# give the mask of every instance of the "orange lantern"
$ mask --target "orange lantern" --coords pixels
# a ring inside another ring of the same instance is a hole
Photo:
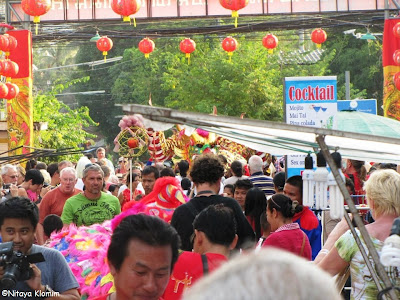
[[[8,82],[7,81],[6,85],[8,89],[8,93],[7,94],[4,98],[9,100],[14,98],[18,95],[19,91],[19,87],[16,84]]]
[[[9,46],[9,41],[8,37],[4,35],[0,35],[0,55],[2,50],[3,51],[6,52],[6,50]]]
[[[321,48],[321,44],[325,42],[327,38],[327,34],[326,33],[323,29],[319,28],[312,31],[311,36],[311,40],[315,43],[317,44],[317,48]]]
[[[116,13],[122,16],[124,22],[130,22],[130,18],[129,16],[134,14],[138,12],[141,7],[141,3],[140,0],[113,0],[111,4],[112,10]],[[133,18],[134,22],[134,26],[136,27],[136,22],[135,18]]]
[[[232,10],[232,17],[235,18],[235,27],[237,27],[237,20],[239,16],[238,11],[239,10],[247,6],[249,2],[249,0],[219,0],[220,4],[225,8],[231,10]]]
[[[393,28],[393,33],[396,38],[400,38],[400,22],[398,23],[396,23]]]
[[[17,63],[10,60],[5,60],[5,62],[3,64],[4,69],[3,70],[1,73],[3,76],[7,77],[7,81],[8,80],[15,77],[19,71],[19,67]]]
[[[271,34],[269,34],[265,36],[262,41],[263,46],[268,49],[268,53],[271,54],[273,53],[273,49],[275,49],[278,45],[278,39],[275,35]]]
[[[222,47],[227,53],[228,51],[229,61],[230,62],[231,62],[231,58],[233,54],[233,51],[235,51],[237,47],[238,43],[237,42],[233,37],[229,36],[223,40],[222,43]]]
[[[33,21],[36,25],[36,35],[38,27],[37,26],[40,21],[40,16],[45,14],[50,10],[51,6],[51,0],[22,0],[21,2],[21,6],[24,12],[29,15],[34,17]]]
[[[196,47],[196,43],[191,39],[190,38],[186,38],[180,42],[180,48],[181,52],[185,53],[186,54],[186,58],[188,58],[188,64],[190,64],[190,54],[195,51]]]
[[[98,50],[102,51],[104,57],[104,61],[106,61],[106,57],[108,53],[108,51],[112,49],[113,45],[113,43],[111,39],[106,36],[102,36],[96,43],[96,47],[97,45]]]
[[[9,40],[8,41],[3,48],[4,53],[5,52],[7,58],[9,56],[11,51],[15,50],[17,47],[17,43],[18,45],[17,39],[13,36],[7,35],[9,34],[5,34],[2,36]]]
[[[393,55],[393,60],[395,65],[400,66],[400,49],[397,50],[396,49]]]
[[[144,38],[139,42],[138,47],[141,52],[144,53],[145,57],[145,58],[149,58],[149,54],[154,51],[155,47],[155,43],[150,39],[148,38]]]
[[[8,92],[8,88],[6,84],[2,82],[0,82],[0,99],[5,98],[7,96]]]

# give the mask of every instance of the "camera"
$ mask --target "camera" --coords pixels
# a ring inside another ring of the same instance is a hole
[[[3,189],[7,195],[10,191],[10,185],[12,184],[3,184]]]
[[[4,272],[3,276],[0,281],[0,285],[2,290],[10,290],[14,289],[18,281],[22,281],[29,280],[33,275],[33,271],[31,267],[30,268],[30,263],[36,263],[45,261],[42,253],[38,253],[26,255],[19,251],[13,251],[14,242],[6,242],[4,243],[0,243],[0,266],[4,268]]]

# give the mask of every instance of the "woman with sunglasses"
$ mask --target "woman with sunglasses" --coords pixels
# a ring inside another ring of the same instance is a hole
[[[302,207],[297,201],[293,201],[288,197],[282,194],[274,194],[267,202],[267,209],[266,211],[267,219],[271,226],[271,233],[265,241],[262,247],[266,247],[270,246],[282,249],[288,251],[305,258],[311,261],[311,247],[308,238],[304,232],[302,231],[297,223],[293,223],[292,219],[294,214],[301,211]]]

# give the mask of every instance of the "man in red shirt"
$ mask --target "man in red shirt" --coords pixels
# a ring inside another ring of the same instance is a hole
[[[63,209],[65,203],[67,199],[74,195],[78,194],[81,190],[75,188],[77,177],[76,170],[71,167],[67,167],[62,169],[60,173],[60,185],[56,188],[48,192],[43,198],[40,204],[39,208],[39,212],[38,237],[38,243],[43,245],[44,241],[44,234],[42,225],[44,220],[47,215],[54,214],[61,216]]]
[[[231,250],[235,248],[238,238],[236,231],[237,226],[234,216],[233,210],[221,204],[208,206],[197,215],[193,223],[194,232],[193,237],[193,252],[185,251],[180,255],[175,265],[165,292],[163,296],[164,300],[170,300],[181,299],[183,291],[209,272],[211,272],[227,261]]]

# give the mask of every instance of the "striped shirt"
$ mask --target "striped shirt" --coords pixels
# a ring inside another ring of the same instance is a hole
[[[252,174],[249,178],[249,179],[253,184],[254,186],[258,188],[264,192],[266,196],[269,196],[275,194],[275,191],[273,181],[271,177],[266,176],[261,172],[257,172]]]

